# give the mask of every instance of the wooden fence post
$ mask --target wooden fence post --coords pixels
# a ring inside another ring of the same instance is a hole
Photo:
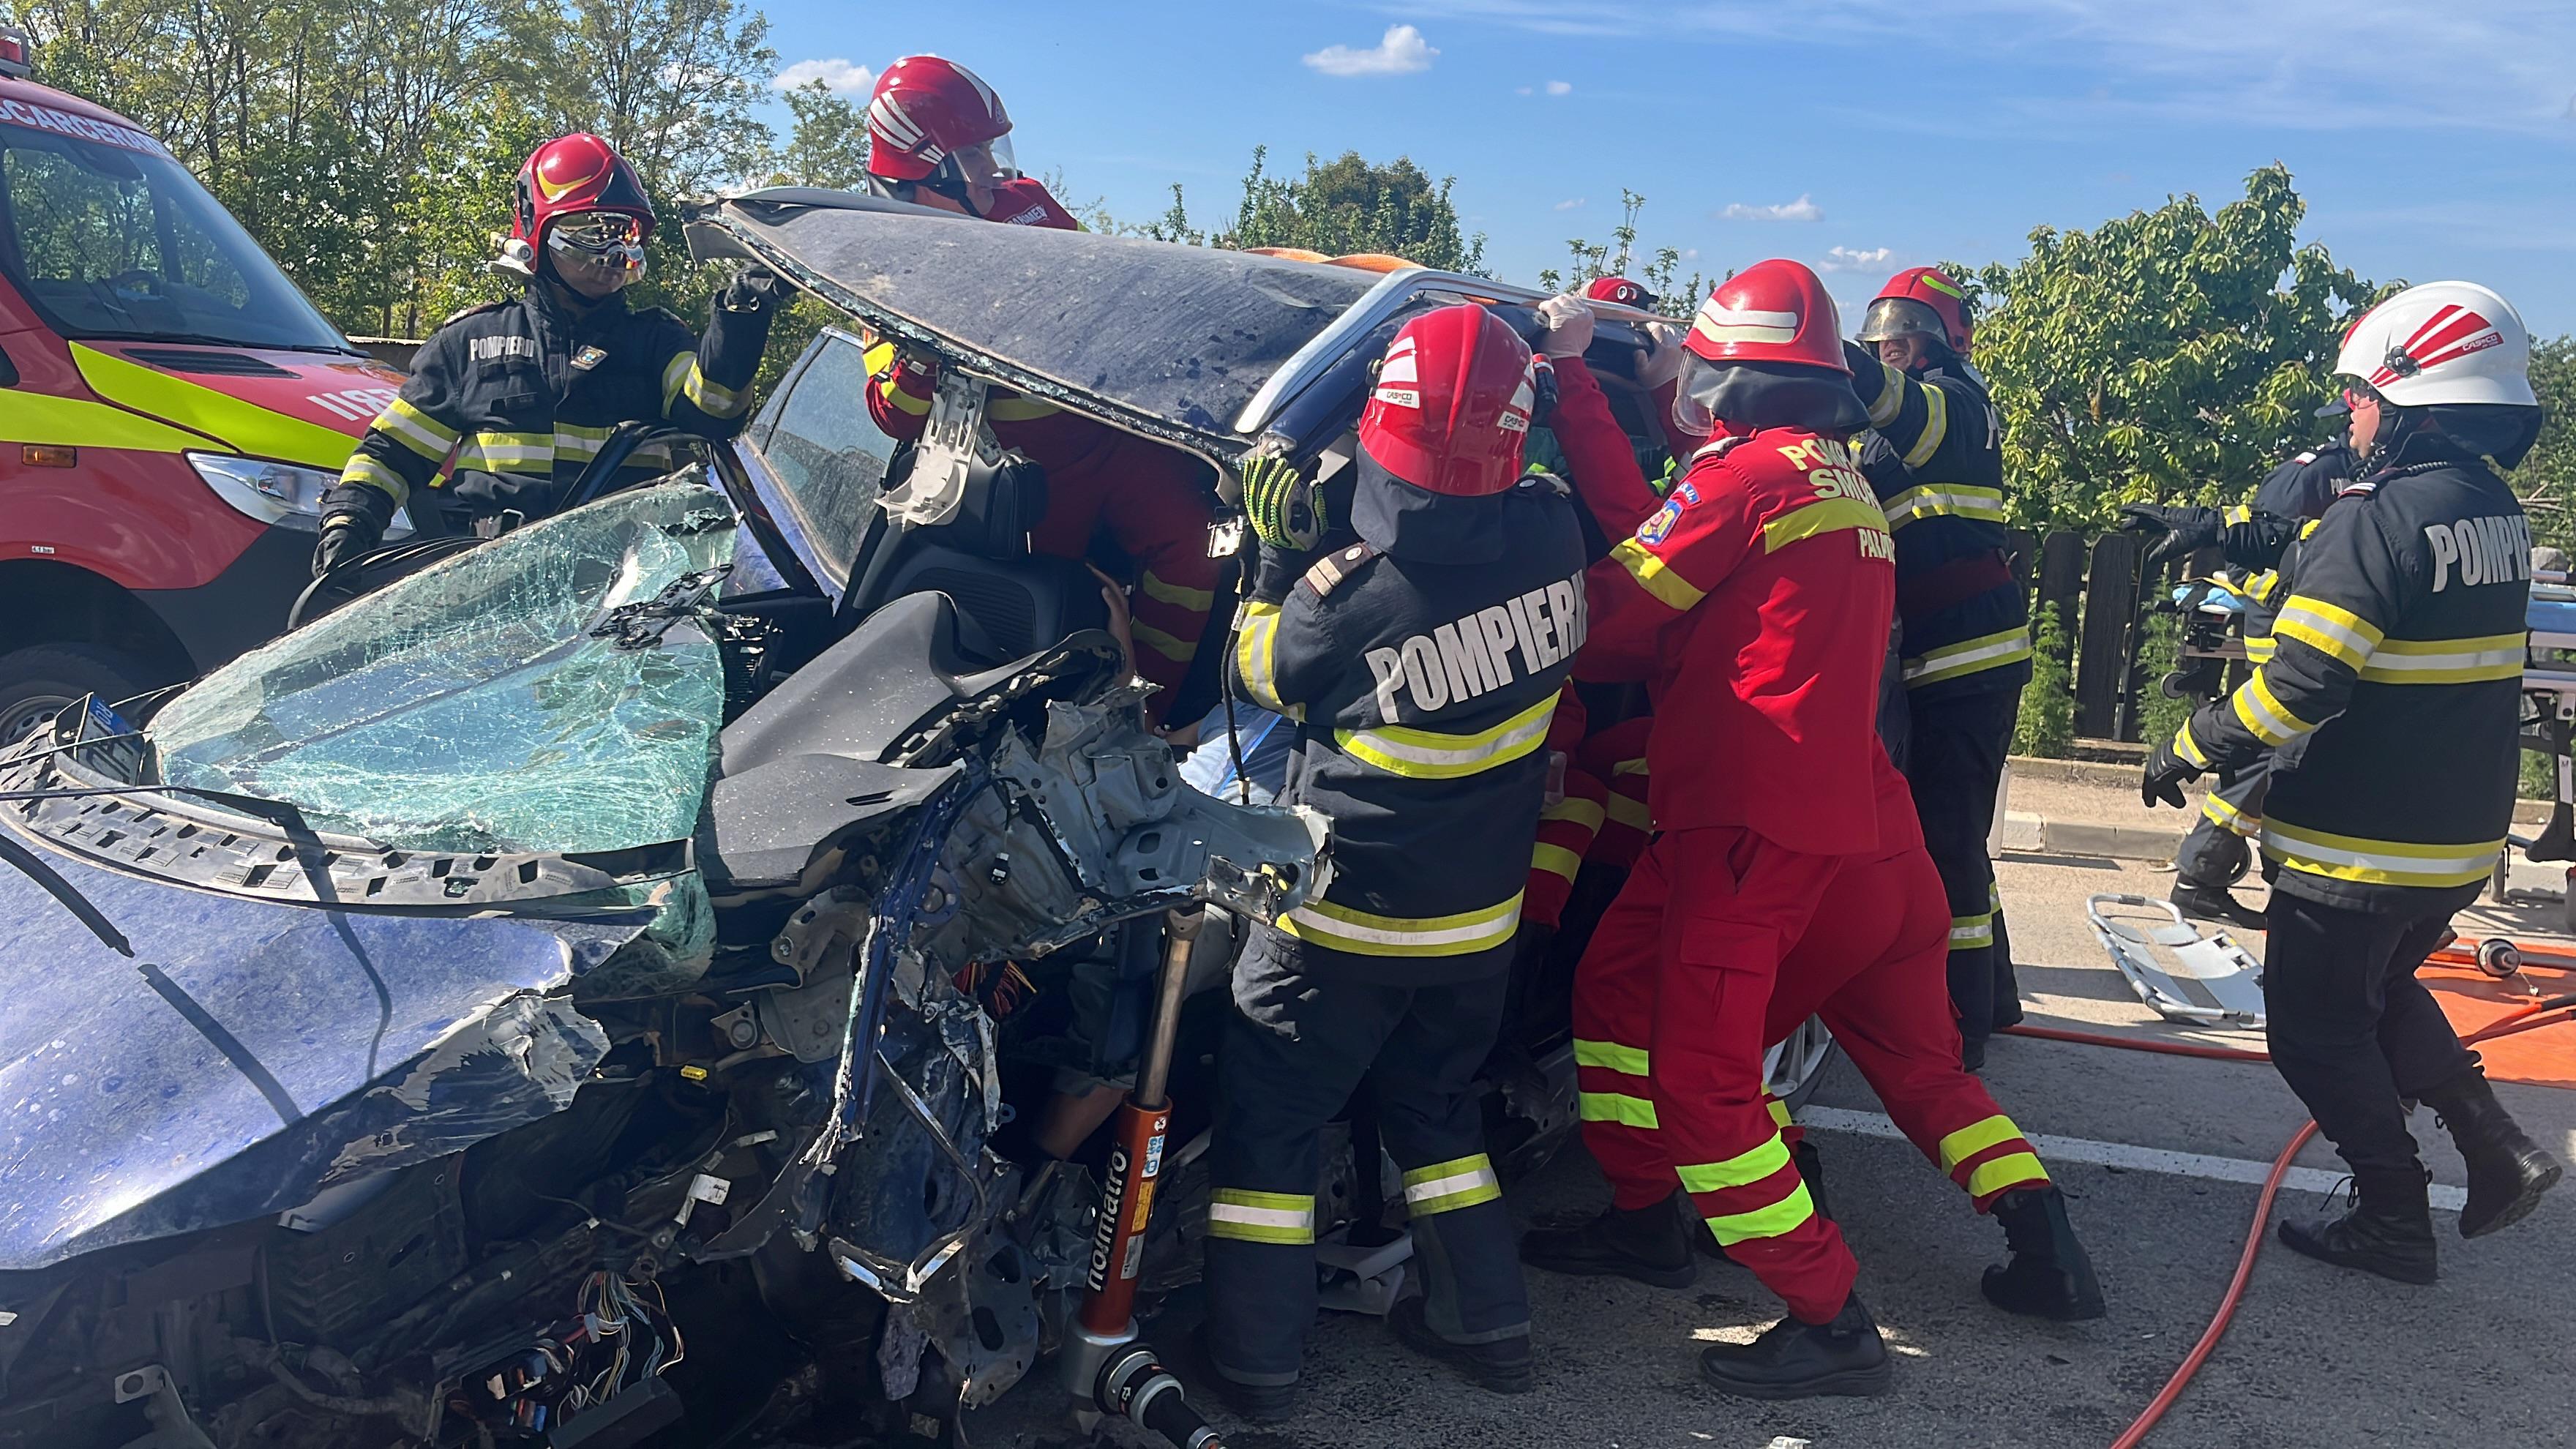
[[[2050,533],[2040,547],[2037,594],[2032,611],[2035,624],[2040,610],[2054,605],[2071,655],[2078,627],[2076,600],[2082,589],[2086,549],[2080,534],[2062,530]]]

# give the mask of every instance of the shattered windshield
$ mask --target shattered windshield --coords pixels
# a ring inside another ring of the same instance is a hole
[[[651,600],[682,576],[732,562],[736,528],[720,493],[685,482],[627,491],[458,554],[239,659],[166,704],[151,727],[164,781],[292,802],[319,828],[413,850],[608,851],[687,838],[698,816],[724,696],[718,646],[683,619],[639,649],[591,632],[612,609]]]

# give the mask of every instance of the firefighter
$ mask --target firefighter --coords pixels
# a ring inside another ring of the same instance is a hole
[[[1533,355],[1505,321],[1471,304],[1418,316],[1390,342],[1362,419],[1348,545],[1309,553],[1325,535],[1317,497],[1282,460],[1247,465],[1244,503],[1261,543],[1254,590],[1240,612],[1234,666],[1242,696],[1298,722],[1287,799],[1333,818],[1335,872],[1324,894],[1254,933],[1234,976],[1236,1007],[1220,1055],[1206,1277],[1211,1314],[1203,1345],[1221,1390],[1247,1419],[1289,1413],[1316,1294],[1314,1248],[1320,1129],[1367,1079],[1387,1150],[1399,1164],[1428,1292],[1398,1304],[1389,1322],[1398,1338],[1497,1392],[1526,1391],[1533,1383],[1526,1293],[1471,1081],[1495,1040],[1547,772],[1544,742],[1571,657],[1584,638],[1583,554],[1572,502],[1556,479],[1521,472],[1535,394]]]
[[[1029,538],[1036,553],[1085,560],[1103,538],[1132,564],[1131,626],[1138,674],[1161,687],[1148,710],[1162,722],[1180,699],[1219,587],[1219,566],[1208,554],[1208,529],[1213,520],[1206,470],[1188,455],[1004,389],[994,389],[984,417],[999,445],[1036,460],[1046,471],[1048,508]],[[896,60],[879,79],[868,111],[870,186],[880,195],[1007,223],[1066,230],[1082,228],[1037,182],[1010,169],[1007,116],[993,90],[968,70],[933,55]],[[880,341],[866,353],[872,376],[867,405],[880,428],[898,441],[920,437],[933,402],[936,362]]]
[[[1013,126],[998,95],[972,71],[935,55],[916,55],[897,59],[877,78],[867,113],[867,182],[871,194],[999,222],[1079,230],[1079,222],[1038,181],[1017,171],[1009,135]]]
[[[2429,1284],[2439,1273],[2425,1171],[2407,1127],[2405,1100],[2421,1100],[2437,1111],[2469,1165],[2463,1237],[2493,1233],[2526,1215],[2563,1170],[2511,1120],[2416,972],[2504,852],[2515,794],[2531,539],[2521,505],[2487,460],[2510,469],[2530,450],[2543,416],[2527,375],[2529,337],[2516,311],[2492,290],[2460,281],[2413,286],[2371,309],[2346,338],[2337,361],[2360,473],[2313,524],[2257,515],[2227,528],[2229,560],[2251,569],[2279,565],[2286,583],[2271,656],[2231,696],[2205,704],[2147,761],[2142,796],[2181,806],[2183,782],[2307,738],[2305,760],[2271,783],[2260,842],[2271,884],[2264,983],[2272,1061],[2352,1169],[2354,1204],[2343,1216],[2282,1222],[2279,1237],[2296,1252],[2402,1281]]]
[[[2172,902],[2187,915],[2262,931],[2263,916],[2235,901],[2230,888],[2249,868],[2247,841],[2259,835],[2268,780],[2274,769],[2294,769],[2303,747],[2296,741],[2279,752],[2266,752],[2206,792],[2202,814],[2177,851]],[[2292,520],[2315,519],[2353,477],[2357,460],[2344,440],[2338,439],[2300,453],[2269,472],[2247,505],[2227,510],[2135,504],[2124,507],[2124,529],[2162,534],[2145,558],[2150,571],[2164,561],[2219,542],[2226,522],[2259,513]],[[2276,571],[2264,570],[2225,584],[2243,603],[2242,637],[2249,664],[2258,665],[2270,656],[2280,580]],[[2339,399],[2318,411],[2321,417],[2343,417],[2349,410]]]
[[[777,279],[756,266],[739,271],[715,298],[705,333],[695,339],[668,310],[629,307],[622,290],[643,276],[655,214],[639,178],[604,138],[578,132],[545,143],[524,162],[513,193],[513,232],[494,267],[524,281],[520,296],[452,316],[424,345],[399,395],[371,425],[328,494],[313,563],[316,573],[377,546],[396,509],[409,506],[415,526],[428,533],[498,533],[512,514],[529,519],[550,515],[570,500],[574,483],[620,422],[657,419],[710,439],[727,439],[741,430],[775,307]],[[650,476],[637,468],[620,481]]]
[[[1973,332],[1964,288],[1936,268],[1918,267],[1895,274],[1868,307],[1857,345],[1846,349],[1873,436],[1863,452],[1864,470],[1883,506],[1897,549],[1897,602],[1905,654],[1901,664],[1909,716],[1907,769],[1927,846],[1952,904],[1950,988],[1970,1069],[1981,1068],[1990,1032],[2020,1019],[2007,948],[2000,941],[1994,874],[1986,846],[2031,653],[2024,596],[2007,560],[2000,421],[1983,382],[1967,363]]]

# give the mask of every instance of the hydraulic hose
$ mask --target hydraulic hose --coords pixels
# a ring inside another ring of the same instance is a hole
[[[2245,1293],[2265,1236],[2265,1229],[2281,1185],[2298,1153],[2318,1131],[2312,1120],[2296,1132],[2274,1162],[2260,1190],[2251,1225],[2231,1280],[2207,1329],[2147,1407],[2113,1443],[2110,1449],[2136,1449],[2177,1400],[2228,1330]],[[2010,1034],[2126,1050],[2224,1060],[2269,1062],[2268,1053],[2040,1027],[2016,1026],[2000,1029]],[[2474,1044],[2576,1019],[2576,993],[2566,993],[2531,1003],[2463,1037],[2464,1044]]]

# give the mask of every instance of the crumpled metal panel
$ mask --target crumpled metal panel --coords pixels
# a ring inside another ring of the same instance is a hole
[[[1057,385],[1158,434],[1215,446],[1240,447],[1232,426],[1271,375],[1381,280],[1373,273],[1229,251],[1089,233],[997,226],[896,203],[802,205],[783,192],[728,200],[716,212],[719,222],[838,305],[873,320],[900,321]]]
[[[690,625],[673,626],[650,648],[626,648],[591,632],[611,609],[650,600],[681,576],[731,561],[735,523],[721,495],[689,482],[626,491],[463,552],[236,660],[163,706],[150,728],[167,782],[295,802],[315,826],[411,850],[611,851],[688,838],[696,824],[724,702],[719,648]]]
[[[0,918],[10,932],[0,970],[9,1008],[0,1014],[0,1272],[34,1270],[84,1252],[262,1217],[300,1204],[327,1187],[445,1153],[561,1109],[607,1048],[604,1033],[554,993],[642,928],[344,913],[216,895],[116,873],[48,852],[48,861],[133,943],[134,958],[117,955],[26,876],[0,866]]]

